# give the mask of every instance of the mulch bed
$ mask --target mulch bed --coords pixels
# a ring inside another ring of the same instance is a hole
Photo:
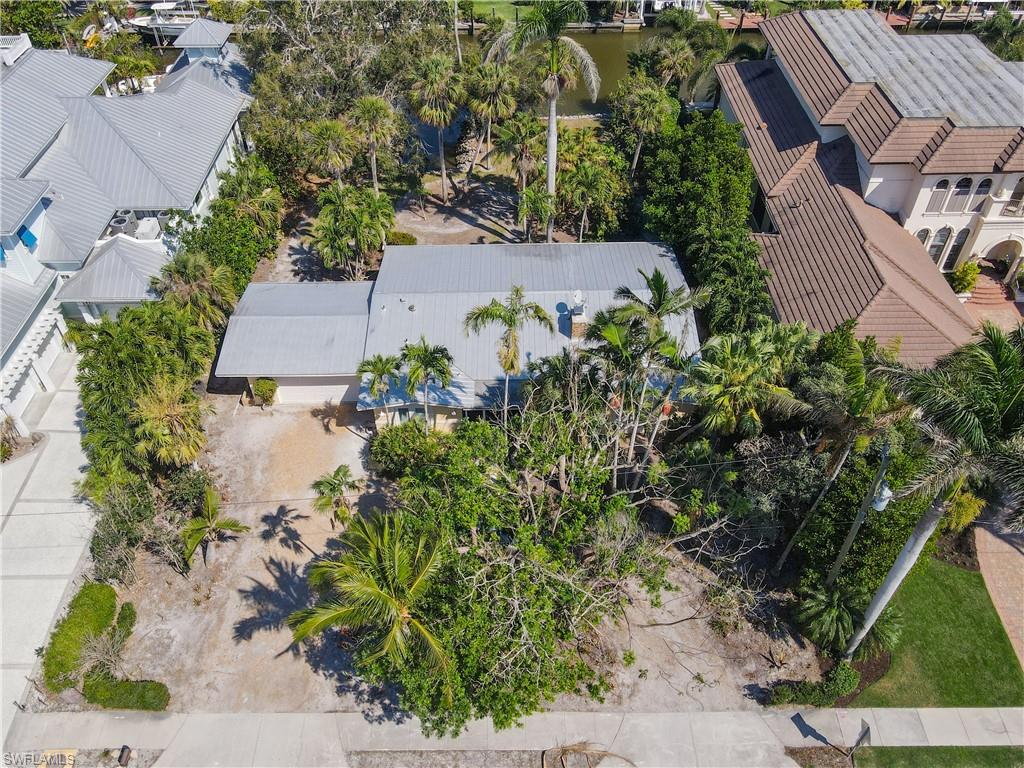
[[[892,658],[890,653],[884,653],[874,658],[852,662],[852,666],[860,673],[860,681],[856,689],[850,694],[837,700],[834,706],[841,708],[846,707],[859,696],[862,691],[882,678],[888,671],[891,665]],[[835,660],[826,656],[819,656],[819,661],[822,677],[835,665]]]
[[[786,747],[784,753],[803,768],[849,768],[853,764],[850,758],[833,748],[827,747],[795,748]]]
[[[976,572],[980,570],[977,555],[973,526],[968,526],[965,530],[959,533],[948,533],[938,538],[936,555],[940,560],[963,569]]]

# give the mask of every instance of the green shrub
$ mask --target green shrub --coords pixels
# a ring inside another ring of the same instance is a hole
[[[93,575],[99,581],[128,582],[132,577],[137,548],[143,544],[151,530],[156,513],[156,506],[151,486],[141,478],[132,478],[129,482],[111,484],[104,492],[103,497],[92,505],[96,514],[96,523],[90,545],[93,564]]]
[[[948,275],[948,279],[955,293],[965,293],[973,290],[980,272],[980,267],[978,263],[971,261],[967,261],[958,266]]]
[[[83,692],[87,701],[109,709],[122,709],[156,711],[165,710],[169,702],[169,692],[165,684],[153,681],[134,681],[117,679],[107,672],[99,671],[87,675],[84,681]]]
[[[117,599],[113,588],[108,585],[99,583],[85,583],[72,600],[65,616],[57,625],[53,632],[43,657],[43,671],[45,683],[50,691],[59,692],[73,685],[77,674],[82,647],[87,640],[106,631],[114,620],[117,608]]]
[[[390,231],[387,236],[386,243],[389,245],[394,245],[398,246],[403,245],[417,245],[417,238],[410,233],[399,231]]]
[[[130,635],[134,628],[137,616],[135,606],[130,602],[126,602],[120,607],[115,624],[116,631],[126,638]]]
[[[256,403],[262,406],[272,404],[276,396],[278,386],[275,379],[267,378],[259,378],[254,382],[253,389],[253,395]]]
[[[5,462],[9,460],[13,454],[13,449],[8,443],[4,442],[0,442],[0,462]]]
[[[419,420],[411,420],[403,423],[385,427],[378,432],[371,442],[370,451],[371,459],[385,477],[394,479],[402,476],[410,466],[428,463],[438,457],[444,452],[446,440],[445,436],[434,431],[428,436]]]
[[[212,479],[207,471],[191,467],[187,467],[179,470],[170,475],[164,489],[164,496],[168,504],[176,510],[185,514],[190,517],[200,510],[206,493],[206,489],[212,485]]]
[[[846,662],[841,662],[831,669],[819,683],[805,681],[793,683],[780,683],[771,690],[770,703],[774,705],[796,704],[823,707],[832,707],[837,700],[855,691],[860,681],[860,673]]]

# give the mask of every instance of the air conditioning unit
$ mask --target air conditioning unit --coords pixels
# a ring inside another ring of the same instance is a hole
[[[110,228],[113,235],[124,234],[131,234],[130,229],[131,225],[128,219],[122,216],[117,216],[110,221]]]

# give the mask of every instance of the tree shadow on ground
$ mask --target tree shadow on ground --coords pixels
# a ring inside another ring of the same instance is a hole
[[[285,561],[272,557],[263,561],[268,578],[264,582],[250,575],[251,586],[239,589],[243,602],[252,608],[252,615],[235,622],[233,638],[236,643],[250,640],[259,631],[277,631],[286,627],[286,619],[293,611],[309,606],[312,597],[305,573],[298,563]],[[297,655],[300,651],[293,643],[279,655],[286,653]]]
[[[264,527],[260,533],[260,538],[266,542],[274,541],[282,547],[296,554],[309,553],[316,557],[317,553],[306,544],[296,526],[298,522],[309,519],[309,515],[300,513],[294,508],[290,508],[282,504],[272,513],[267,513],[261,516],[260,520]]]

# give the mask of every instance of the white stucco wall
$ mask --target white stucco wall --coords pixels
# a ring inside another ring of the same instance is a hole
[[[32,283],[44,268],[37,258],[45,238],[50,236],[44,205],[40,201],[24,220],[22,224],[38,239],[34,248],[30,249],[22,242],[16,234],[11,236],[2,238],[2,244],[5,256],[5,263],[4,268],[7,274],[27,283]]]

